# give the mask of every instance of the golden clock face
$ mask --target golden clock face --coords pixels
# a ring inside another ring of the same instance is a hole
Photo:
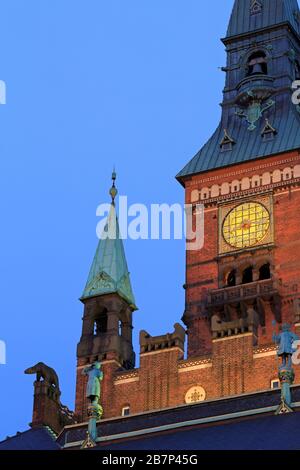
[[[225,240],[230,246],[241,249],[254,246],[255,245],[262,241],[269,231],[270,225],[270,215],[265,206],[259,203],[249,202],[238,206],[229,212],[224,221],[223,226],[223,236]]]

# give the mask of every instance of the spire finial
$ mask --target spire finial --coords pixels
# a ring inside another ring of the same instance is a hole
[[[112,181],[113,183],[111,188],[109,192],[110,195],[112,199],[112,205],[115,205],[115,199],[118,193],[117,189],[115,185],[115,182],[117,177],[116,172],[114,167],[112,174]]]

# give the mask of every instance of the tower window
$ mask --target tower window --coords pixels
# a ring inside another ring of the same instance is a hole
[[[268,74],[268,70],[266,54],[262,51],[258,51],[250,56],[248,60],[247,67],[247,76],[255,75],[258,74],[262,74],[266,75]]]
[[[227,130],[228,129],[223,129],[224,135],[220,144],[221,152],[231,151],[233,149],[233,145],[237,144],[236,143],[234,139],[230,136]]]
[[[271,382],[271,389],[276,389],[280,388],[280,381],[277,379],[273,380]]]
[[[130,415],[130,406],[126,406],[122,408],[122,416],[125,417]]]
[[[265,263],[259,270],[259,280],[266,280],[271,278],[270,265],[269,263]]]
[[[94,333],[97,337],[99,335],[107,332],[107,312],[105,311],[102,313],[96,318],[94,326]]]
[[[274,133],[270,133],[272,132],[263,134],[263,139],[265,142],[272,141],[274,138]]]
[[[232,287],[236,286],[236,272],[237,271],[233,270],[228,274],[226,281],[227,281],[226,284],[227,282],[227,287]]]
[[[242,283],[245,284],[252,283],[253,281],[253,269],[250,265],[250,267],[246,268],[243,273],[242,279]]]
[[[232,146],[233,147],[231,142],[227,142],[229,143],[223,143],[221,147],[221,151],[223,152],[230,151],[232,150]]]
[[[262,4],[257,0],[252,0],[251,6],[250,9],[251,15],[252,15],[256,14],[261,13],[262,9]]]
[[[271,124],[267,118],[265,121],[265,125],[261,133],[262,136],[264,141],[268,141],[273,140],[273,138],[277,135],[277,131]]]

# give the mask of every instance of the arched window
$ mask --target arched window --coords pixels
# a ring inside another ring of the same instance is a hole
[[[280,381],[277,379],[275,379],[271,381],[271,389],[276,389],[280,388]]]
[[[252,283],[253,281],[253,269],[251,266],[247,268],[243,271],[242,282],[243,284]]]
[[[247,65],[247,76],[255,75],[258,74],[262,74],[266,75],[268,74],[268,70],[266,54],[261,51],[259,51],[254,53],[249,57]]]
[[[125,417],[130,415],[130,407],[131,406],[127,405],[123,407],[122,408],[122,416]]]
[[[98,315],[95,321],[94,328],[94,333],[96,336],[100,336],[99,335],[107,332],[107,311],[105,310],[100,314]]]
[[[229,272],[226,278],[226,283],[227,287],[232,287],[236,286],[236,272],[235,270],[231,270],[233,271]]]
[[[271,278],[270,265],[270,263],[265,263],[267,264],[262,265],[259,270],[259,280],[266,280]]]

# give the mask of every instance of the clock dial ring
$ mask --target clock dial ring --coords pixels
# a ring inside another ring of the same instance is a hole
[[[258,202],[246,202],[235,207],[227,214],[223,222],[222,233],[224,239],[228,245],[235,248],[242,249],[251,247],[261,243],[268,233],[270,226],[270,213],[264,205]]]

